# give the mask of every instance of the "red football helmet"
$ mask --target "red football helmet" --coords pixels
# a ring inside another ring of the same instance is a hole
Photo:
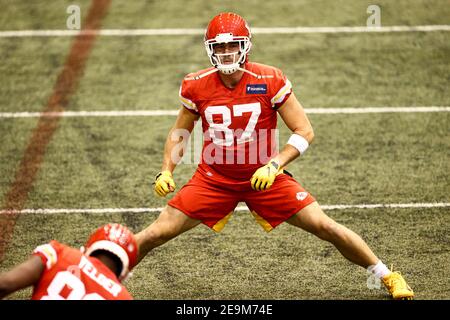
[[[138,247],[133,233],[127,228],[119,224],[108,224],[98,228],[89,238],[85,246],[85,253],[87,256],[91,255],[94,251],[101,250],[109,251],[118,257],[122,263],[122,269],[119,278],[121,280],[125,279],[129,273],[137,263],[138,253]]]
[[[206,50],[212,64],[216,68],[223,73],[227,74],[231,74],[238,70],[243,63],[247,60],[247,56],[251,48],[251,34],[249,26],[242,17],[234,13],[221,13],[213,18],[210,22],[206,30],[204,40]],[[214,45],[222,43],[231,43],[234,42],[239,42],[239,52],[223,53],[214,53]],[[230,60],[230,55],[233,59]]]

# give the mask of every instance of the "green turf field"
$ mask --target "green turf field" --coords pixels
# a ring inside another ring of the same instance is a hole
[[[366,271],[349,263],[328,243],[286,224],[267,234],[255,222],[248,211],[235,212],[222,233],[216,234],[202,225],[155,250],[136,268],[127,285],[136,299],[388,299],[385,289],[368,290]],[[450,112],[431,113],[313,114],[309,116],[315,132],[315,141],[306,155],[289,166],[296,179],[324,205],[423,203],[450,203]],[[450,31],[438,32],[254,35],[251,60],[280,67],[292,82],[296,94],[306,108],[450,106]],[[164,206],[167,200],[158,198],[152,192],[151,183],[161,164],[164,142],[175,116],[153,117],[85,117],[63,118],[50,143],[25,207],[30,209],[89,208],[152,208]],[[172,110],[179,108],[178,89],[184,74],[210,66],[200,36],[144,36],[140,37],[98,37],[79,84],[67,107],[71,111]],[[450,207],[432,208],[394,208],[331,210],[327,212],[332,218],[360,234],[382,260],[400,270],[416,292],[417,299],[450,299]],[[365,10],[372,1],[207,1],[190,1],[187,7],[183,1],[113,1],[102,26],[109,29],[165,28],[204,28],[211,17],[222,11],[229,10],[242,14],[253,27],[322,26],[364,26],[368,15]],[[0,38],[0,112],[38,112],[44,109],[71,46],[73,37],[44,37]],[[137,232],[157,218],[157,213],[77,214],[23,214],[18,218],[13,238],[0,265],[1,272],[24,260],[35,247],[52,239],[80,247],[93,228],[108,222],[124,223]],[[1,1],[0,30],[65,29],[66,8],[73,1]],[[13,180],[38,118],[0,118],[0,197],[2,202]],[[450,7],[447,0],[379,1],[383,25],[450,25]],[[196,165],[182,164],[174,172],[179,189],[193,174]],[[11,295],[9,299],[28,299],[30,289]],[[289,132],[281,124],[280,142],[288,140]],[[77,1],[83,13],[88,11],[90,1]]]

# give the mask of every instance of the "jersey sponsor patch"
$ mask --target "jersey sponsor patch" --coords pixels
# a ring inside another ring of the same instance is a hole
[[[267,84],[247,84],[246,89],[246,93],[249,94],[266,94],[267,92]]]

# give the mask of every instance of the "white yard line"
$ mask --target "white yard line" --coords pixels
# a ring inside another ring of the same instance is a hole
[[[47,117],[142,117],[165,116],[175,116],[178,114],[178,110],[117,110],[115,111],[66,111],[59,113],[23,112],[0,112],[0,118],[24,118]],[[377,107],[355,108],[305,108],[306,114],[353,114],[376,113],[411,113],[446,112],[450,112],[450,106],[421,106],[419,107]]]
[[[17,211],[0,211],[0,213],[39,214],[41,215],[56,214],[65,214],[78,213],[93,214],[116,213],[157,213],[162,211],[163,207],[157,207],[155,208],[98,208],[94,209],[90,208],[68,209],[69,208],[47,209],[25,209]],[[437,208],[450,207],[450,203],[408,203],[386,204],[361,204],[347,205],[343,204],[333,205],[321,205],[321,209],[327,210],[361,209],[388,208]],[[248,211],[248,206],[238,206],[234,211]]]
[[[439,112],[450,112],[450,106],[412,106],[410,107],[374,107],[352,108],[305,108],[306,113],[313,114],[349,114],[372,113],[416,113]]]
[[[413,32],[423,32],[446,31],[450,31],[450,25],[424,25],[420,26],[393,26],[371,27],[360,26],[350,27],[284,27],[262,28],[255,27],[251,29],[253,34],[309,34],[332,33],[368,33]],[[82,32],[87,35],[92,34],[96,34],[104,36],[157,36],[166,35],[170,36],[187,35],[204,35],[205,30],[200,28],[185,28],[181,29],[170,28],[166,29],[106,29],[95,31],[86,30]],[[81,33],[76,30],[11,30],[9,31],[0,31],[0,38],[13,37],[48,37],[75,36]]]
[[[46,117],[138,117],[161,116],[175,116],[178,114],[178,110],[123,110],[119,111],[65,111],[60,113],[58,112],[49,112],[45,113],[39,112],[0,112],[0,118],[23,118]]]

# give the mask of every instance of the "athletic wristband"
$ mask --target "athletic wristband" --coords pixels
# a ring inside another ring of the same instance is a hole
[[[303,137],[300,135],[293,133],[295,134],[292,134],[287,143],[288,144],[292,145],[294,147],[299,151],[302,156],[309,146],[309,144],[307,140]]]

